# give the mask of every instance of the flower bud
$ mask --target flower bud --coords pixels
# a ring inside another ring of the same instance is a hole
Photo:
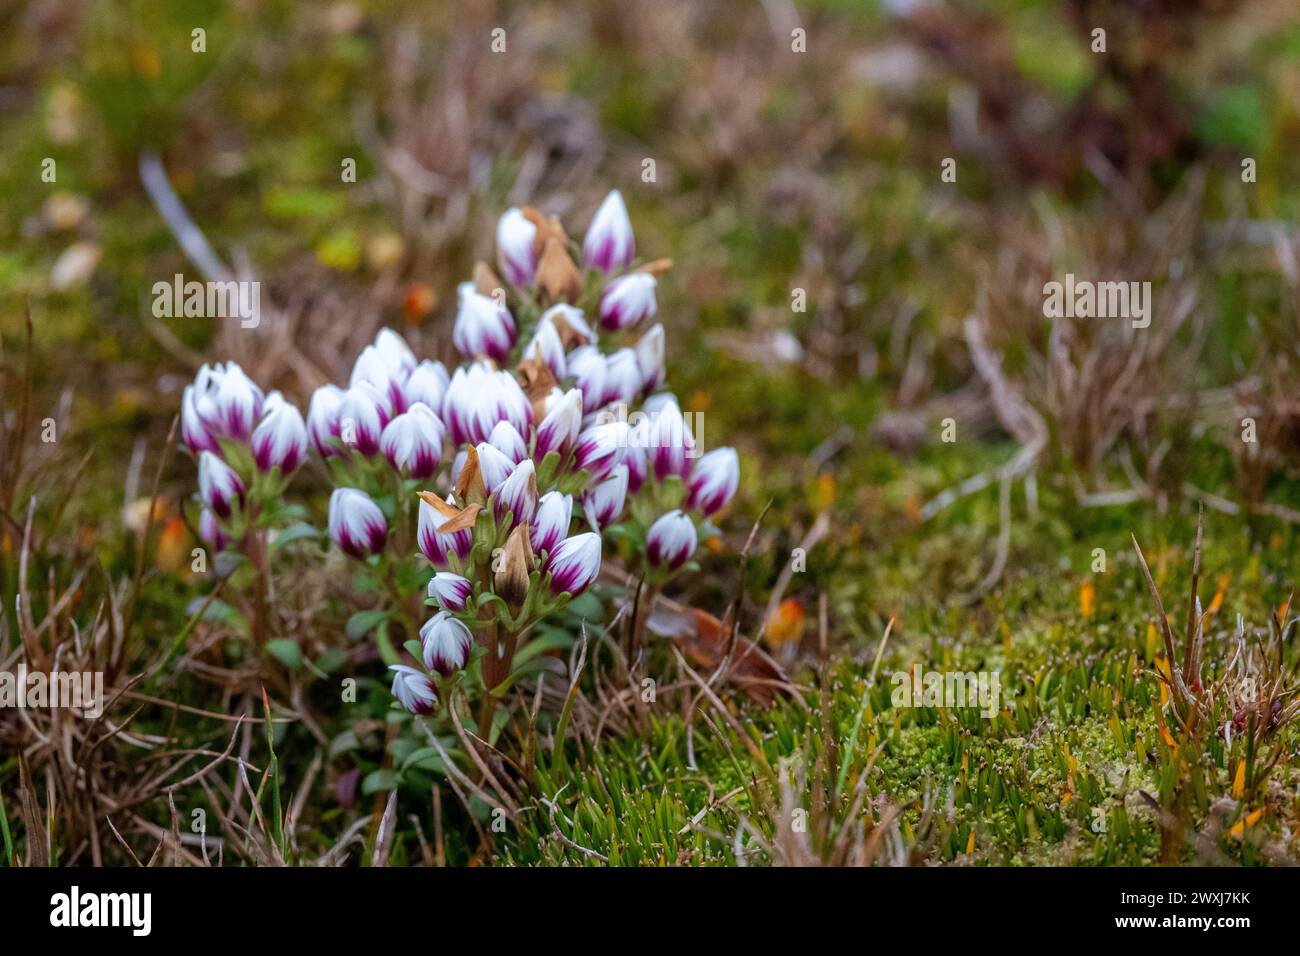
[[[665,336],[663,324],[657,323],[640,338],[635,347],[635,353],[638,367],[642,376],[641,391],[648,394],[663,383],[664,376],[665,354]]]
[[[446,369],[441,362],[425,360],[417,365],[406,380],[402,390],[406,408],[418,402],[422,403],[437,414],[441,415],[449,381],[449,377]]]
[[[344,457],[347,453],[339,448],[335,441],[340,437],[339,419],[341,407],[346,393],[335,385],[328,384],[319,388],[314,392],[310,401],[307,419],[307,428],[312,441],[318,453],[325,458],[332,456]]]
[[[418,546],[427,559],[436,567],[445,567],[452,555],[462,560],[469,555],[472,547],[472,533],[468,530],[458,530],[445,533],[438,530],[451,520],[450,516],[440,512],[422,498],[419,508],[417,534]]]
[[[371,457],[379,451],[383,431],[391,417],[392,409],[388,396],[370,381],[362,380],[351,386],[345,394],[339,409],[339,438],[344,446],[355,450],[366,457]]]
[[[600,302],[600,319],[605,328],[612,330],[628,328],[656,314],[655,288],[658,282],[652,274],[639,272],[625,275],[609,283],[602,292]]]
[[[469,359],[486,356],[500,362],[505,360],[516,340],[517,330],[513,319],[505,306],[494,297],[482,295],[475,290],[472,283],[461,283],[459,290],[459,308],[453,331],[453,342],[458,350]]]
[[[574,379],[582,394],[584,410],[591,411],[601,408],[605,402],[607,362],[604,356],[593,346],[580,346],[567,355],[567,371]]]
[[[631,404],[641,391],[643,377],[633,350],[629,348],[621,348],[607,358],[607,368],[604,404],[618,403]]]
[[[561,493],[553,490],[542,496],[538,503],[531,534],[532,545],[537,553],[551,552],[562,539],[567,536],[571,522],[573,500],[571,495]]]
[[[196,407],[214,436],[239,441],[246,441],[263,410],[264,397],[261,389],[247,377],[237,363],[229,362],[223,366],[219,364],[210,369],[202,367],[195,384],[204,395],[196,397]]]
[[[582,310],[565,303],[558,303],[543,313],[540,321],[552,324],[556,329],[567,351],[583,345],[594,345],[596,341],[596,334],[584,317]]]
[[[596,532],[617,521],[622,513],[628,488],[629,474],[627,465],[619,465],[606,478],[590,487],[585,493],[583,499],[584,513],[588,523]]]
[[[542,362],[548,367],[557,381],[564,379],[567,374],[566,367],[565,348],[556,326],[553,322],[544,319],[539,322],[532,338],[523,351],[523,359],[532,358]]]
[[[482,362],[456,369],[451,379],[443,406],[443,420],[450,430],[453,443],[459,445],[466,442],[477,443],[487,441],[497,423],[507,420],[522,436],[532,423],[532,406],[510,372],[493,370]]]
[[[546,571],[551,574],[551,590],[556,595],[568,594],[575,597],[597,580],[601,565],[601,544],[599,535],[591,532],[585,532],[562,540],[549,555],[546,564]]]
[[[623,461],[628,469],[629,479],[628,488],[631,493],[637,492],[646,480],[648,469],[648,450],[650,443],[650,435],[651,419],[645,412],[636,412],[631,416],[626,443],[627,447]]]
[[[401,335],[386,327],[379,331],[374,342],[374,347],[382,358],[389,371],[391,378],[403,380],[416,368],[417,362],[415,355]]]
[[[584,264],[590,268],[595,268],[607,273],[628,266],[635,256],[635,242],[632,226],[620,192],[615,189],[607,195],[595,214],[584,239]]]
[[[652,415],[650,420],[648,456],[656,477],[661,481],[673,474],[684,479],[689,474],[691,461],[690,454],[695,444],[676,401],[666,401]]]
[[[198,530],[201,540],[215,552],[220,552],[225,550],[229,544],[229,538],[220,522],[210,509],[204,507],[200,515]]]
[[[535,452],[536,459],[543,459],[549,452],[554,451],[561,455],[566,454],[576,441],[581,431],[583,400],[581,392],[576,389],[571,389],[553,402],[548,401],[548,408],[546,414],[538,428]]]
[[[515,467],[509,458],[494,446],[486,442],[482,442],[475,447],[478,457],[478,465],[483,481],[485,494],[490,495],[496,491],[505,481]]]
[[[330,497],[328,525],[331,540],[345,553],[362,560],[382,550],[387,542],[388,530],[386,520],[378,505],[363,491],[351,488],[337,488]]]
[[[427,676],[416,669],[406,665],[390,665],[390,670],[395,672],[391,692],[407,711],[415,715],[426,715],[432,712],[437,703],[436,691],[432,682]]]
[[[526,445],[521,435],[508,421],[503,421],[496,423],[488,439],[488,443],[503,453],[513,464],[517,464],[528,456]]]
[[[415,403],[405,412],[392,419],[384,429],[380,442],[380,448],[394,470],[406,477],[419,480],[427,479],[436,473],[441,458],[444,428],[437,416],[424,403]]]
[[[579,470],[587,470],[596,481],[602,479],[623,462],[627,449],[628,426],[625,421],[615,420],[590,427],[580,434],[575,451],[575,467]]]
[[[538,492],[534,466],[532,460],[525,459],[513,468],[509,475],[497,488],[494,506],[494,512],[499,522],[504,521],[506,514],[511,514],[515,525],[531,522],[538,502]]]
[[[674,510],[657,519],[647,532],[647,559],[652,566],[669,570],[676,570],[686,563],[694,554],[698,541],[694,523],[690,517],[680,510]]]
[[[537,227],[526,218],[519,208],[510,208],[498,220],[496,238],[499,267],[509,282],[520,287],[532,284],[536,268],[536,257],[533,244],[537,234]]]
[[[354,388],[363,382],[373,387],[383,398],[382,404],[391,411],[401,411],[405,402],[402,386],[407,376],[406,371],[392,365],[389,357],[384,355],[376,345],[367,345],[356,360],[349,381],[349,389]]]
[[[219,453],[220,447],[216,437],[205,422],[198,409],[198,397],[196,386],[188,385],[184,390],[181,409],[181,422],[182,438],[191,451],[196,455],[203,451]]]
[[[251,448],[256,465],[263,475],[278,467],[281,476],[288,476],[296,470],[306,455],[308,437],[305,423],[298,409],[284,400],[278,392],[273,392],[266,402],[266,412],[252,434]]]
[[[243,505],[245,486],[239,475],[212,452],[205,451],[200,453],[199,464],[199,495],[204,505],[220,518],[224,520],[229,518],[237,505]]]
[[[723,447],[706,453],[694,463],[688,485],[687,506],[707,516],[711,516],[727,504],[734,496],[737,490],[739,477],[739,463],[735,448]]]
[[[465,624],[451,615],[450,611],[442,610],[425,622],[420,631],[422,658],[426,668],[437,672],[444,678],[449,677],[453,671],[461,669],[465,666],[473,640],[472,634]]]
[[[465,611],[473,592],[472,584],[467,578],[449,571],[437,571],[428,584],[428,595],[436,600],[443,609],[455,612]]]

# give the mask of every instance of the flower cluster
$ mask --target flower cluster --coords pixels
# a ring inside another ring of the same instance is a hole
[[[199,519],[199,531],[205,542],[218,552],[246,543],[249,536],[270,526],[279,508],[281,492],[307,456],[308,434],[302,414],[277,391],[266,394],[233,362],[202,367],[193,383],[185,388],[182,401],[181,424],[183,442],[199,460],[199,497],[203,507]]]
[[[186,396],[185,439],[199,455],[204,522],[215,533],[232,534],[231,520],[246,505],[251,472],[227,463],[246,445],[251,466],[283,483],[311,445],[331,476],[328,537],[370,580],[367,590],[386,594],[393,616],[405,615],[406,657],[379,638],[396,699],[412,714],[433,714],[458,685],[481,695],[480,730],[490,729],[495,697],[516,677],[515,656],[537,623],[595,584],[610,546],[655,587],[689,564],[709,521],[737,492],[738,458],[726,447],[702,455],[678,404],[664,386],[665,333],[655,317],[657,278],[670,263],[637,264],[634,234],[621,195],[612,191],[601,204],[580,247],[571,241],[559,221],[530,208],[507,210],[497,227],[497,274],[483,262],[459,289],[451,341],[465,361],[451,373],[439,361],[419,361],[400,335],[386,328],[358,355],[346,387],[325,384],[312,395],[306,419],[276,394],[267,397],[234,366],[205,371]],[[432,617],[416,620],[423,603],[433,606]]]

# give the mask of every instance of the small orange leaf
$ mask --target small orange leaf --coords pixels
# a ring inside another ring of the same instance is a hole
[[[167,522],[158,539],[155,550],[155,558],[159,568],[165,571],[174,571],[180,567],[188,553],[187,542],[188,532],[182,519],[178,516],[172,516]]]
[[[1080,611],[1083,618],[1088,618],[1092,617],[1095,609],[1095,604],[1096,588],[1091,581],[1085,581],[1080,585],[1079,596]]]
[[[836,491],[836,483],[834,477],[828,473],[824,472],[818,475],[813,497],[813,503],[816,510],[821,511],[828,510],[835,501]]]
[[[1246,828],[1252,826],[1259,820],[1263,813],[1263,808],[1251,812],[1242,820],[1237,822],[1230,830],[1230,835],[1235,838],[1240,839],[1244,836],[1244,832]]]
[[[769,617],[764,635],[766,641],[775,651],[797,644],[802,638],[805,627],[805,615],[802,603],[798,598],[786,598],[775,608]]]
[[[1245,782],[1246,762],[1244,757],[1238,764],[1232,787],[1231,794],[1234,799],[1240,799],[1244,796],[1245,786]]]
[[[1226,573],[1219,576],[1217,584],[1217,589],[1207,609],[1207,613],[1212,614],[1218,611],[1222,605],[1226,594],[1226,590],[1229,584],[1230,576]]]
[[[975,833],[973,829],[970,832],[965,853],[970,854],[974,852],[975,844]]]

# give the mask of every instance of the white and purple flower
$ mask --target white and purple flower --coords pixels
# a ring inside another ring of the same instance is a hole
[[[495,446],[487,442],[481,442],[476,447],[480,472],[486,492],[490,495],[496,491],[508,477],[515,467],[514,462]]]
[[[606,387],[607,363],[605,356],[593,346],[585,345],[574,349],[567,355],[567,370],[582,394],[584,408],[588,411],[594,411],[604,404]]]
[[[513,468],[508,477],[495,490],[494,512],[499,522],[504,521],[507,513],[513,516],[513,523],[516,525],[532,521],[538,502],[538,492],[533,462],[529,459],[525,459]]]
[[[643,375],[638,363],[636,353],[630,348],[621,348],[607,358],[606,383],[604,397],[604,404],[619,403],[630,404],[642,390]]]
[[[571,495],[558,492],[553,490],[542,496],[538,503],[530,536],[532,547],[535,553],[550,552],[554,550],[557,544],[568,535],[572,515],[573,499]]]
[[[532,407],[511,372],[496,370],[479,361],[466,367],[458,368],[451,378],[443,406],[443,422],[448,425],[454,445],[487,441],[498,422],[508,421],[522,436],[532,423]]]
[[[219,520],[211,510],[206,507],[201,510],[198,527],[198,532],[201,540],[216,552],[224,551],[231,542]]]
[[[571,389],[562,395],[547,400],[546,414],[537,430],[535,454],[538,459],[543,459],[551,450],[563,456],[573,447],[581,431],[583,402],[582,393],[577,389]]]
[[[534,247],[537,230],[535,225],[517,208],[511,207],[498,220],[496,236],[498,265],[507,280],[516,286],[523,287],[533,283],[537,262]]]
[[[711,516],[727,504],[734,496],[738,488],[739,474],[739,462],[735,448],[723,447],[706,453],[694,463],[688,485],[687,506],[706,516]]]
[[[277,468],[283,477],[292,474],[299,466],[306,456],[308,437],[307,429],[300,411],[294,406],[283,399],[279,392],[272,392],[265,401],[265,412],[252,434],[250,444],[256,466],[264,475]]]
[[[437,703],[437,695],[433,684],[429,677],[415,668],[405,665],[390,665],[390,670],[395,672],[391,692],[408,712],[415,715],[426,715],[432,712]]]
[[[420,401],[436,413],[442,409],[449,382],[448,372],[441,362],[426,360],[417,365],[407,378],[402,388],[406,408]]]
[[[444,533],[439,530],[450,520],[425,501],[420,500],[417,533],[418,548],[435,567],[446,567],[452,555],[462,560],[469,555],[472,547],[472,532],[467,529]]]
[[[587,470],[595,480],[603,479],[622,463],[627,451],[629,429],[626,421],[617,419],[592,426],[581,433],[577,441],[575,455],[575,467],[579,470]]]
[[[592,532],[585,532],[562,540],[548,556],[545,569],[551,576],[551,590],[556,595],[568,594],[575,597],[597,580],[601,565],[601,544],[599,535]]]
[[[635,346],[636,361],[642,377],[641,388],[644,393],[650,393],[664,381],[665,361],[665,332],[662,324],[656,322],[637,342]]]
[[[438,672],[444,679],[465,666],[473,640],[471,632],[463,622],[452,616],[451,611],[441,610],[424,623],[420,631],[422,658],[426,668]]]
[[[194,382],[193,409],[214,439],[224,438],[242,442],[248,439],[255,424],[262,414],[264,399],[263,391],[233,362],[202,366]]]
[[[588,523],[594,531],[600,531],[617,520],[621,516],[628,490],[629,474],[627,465],[619,465],[604,479],[588,488],[583,497],[584,513]]]
[[[650,415],[648,457],[656,478],[662,481],[673,474],[684,479],[689,475],[694,445],[694,441],[676,401],[670,399],[661,403]]]
[[[392,407],[389,395],[369,380],[359,380],[348,389],[341,402],[338,414],[339,438],[342,444],[368,458],[379,452],[382,434],[392,415]]]
[[[679,509],[664,514],[652,524],[647,533],[647,559],[652,566],[672,571],[681,567],[694,555],[698,542],[697,533],[692,519]]]
[[[654,316],[657,308],[655,292],[657,281],[653,275],[641,271],[619,277],[607,285],[601,295],[599,311],[602,324],[608,329],[613,330],[628,328],[647,318]]]
[[[481,294],[475,290],[473,283],[465,282],[459,286],[459,308],[453,331],[453,342],[458,350],[469,359],[486,356],[500,362],[505,360],[516,340],[517,332],[515,322],[503,304],[495,298]]]
[[[443,424],[430,408],[422,403],[414,403],[405,412],[393,418],[384,429],[380,441],[380,449],[396,472],[411,479],[424,480],[434,475],[441,460],[444,431]]]
[[[488,439],[488,443],[503,453],[512,463],[517,464],[528,456],[526,445],[522,436],[509,422],[503,420],[494,427]]]
[[[387,542],[388,530],[386,520],[378,505],[362,490],[351,488],[337,488],[330,496],[328,526],[331,540],[344,552],[361,560],[382,550]]]
[[[237,473],[212,452],[202,451],[199,458],[199,496],[204,505],[217,516],[224,520],[229,519],[236,508],[243,503],[245,492],[245,485]]]
[[[523,351],[523,358],[538,360],[548,367],[558,382],[567,376],[566,355],[565,348],[555,324],[543,318],[538,324],[533,337]]]
[[[592,220],[584,239],[584,262],[587,267],[596,268],[607,274],[630,264],[635,255],[635,241],[632,226],[623,200],[619,191],[613,190],[605,197]]]
[[[313,444],[320,455],[325,458],[332,456],[345,457],[347,452],[338,447],[337,441],[340,436],[340,411],[346,392],[331,383],[316,389],[310,400],[307,419],[307,429]]]
[[[457,612],[465,611],[473,592],[473,585],[467,578],[449,571],[437,571],[428,584],[428,595],[437,601],[440,607],[446,610]]]

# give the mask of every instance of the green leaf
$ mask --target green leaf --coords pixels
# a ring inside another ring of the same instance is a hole
[[[245,636],[251,632],[246,618],[238,611],[230,605],[219,599],[213,599],[201,616],[203,620],[224,623]],[[201,598],[191,605],[194,613],[202,606],[203,599]]]
[[[445,773],[445,764],[437,749],[433,747],[423,747],[415,750],[405,757],[401,765],[402,772],[413,769],[433,771],[440,774]]]
[[[572,648],[574,641],[573,635],[565,631],[557,629],[549,629],[529,641],[517,651],[513,662],[517,667],[549,650]]]
[[[361,786],[362,793],[366,795],[372,795],[378,792],[392,790],[398,785],[397,775],[392,770],[379,769],[372,772],[365,777]]]
[[[303,540],[320,540],[321,532],[310,524],[303,522],[294,524],[275,534],[270,546],[272,553],[294,543]]]
[[[380,624],[391,616],[391,612],[383,609],[372,609],[354,613],[349,619],[345,628],[346,635],[352,640],[358,640],[373,630]]]
[[[316,658],[315,665],[319,670],[327,674],[333,673],[345,664],[348,659],[348,653],[342,649],[332,648],[324,651]]]
[[[269,640],[265,646],[266,651],[290,669],[298,669],[303,665],[304,657],[301,649],[294,640],[286,638]]]

